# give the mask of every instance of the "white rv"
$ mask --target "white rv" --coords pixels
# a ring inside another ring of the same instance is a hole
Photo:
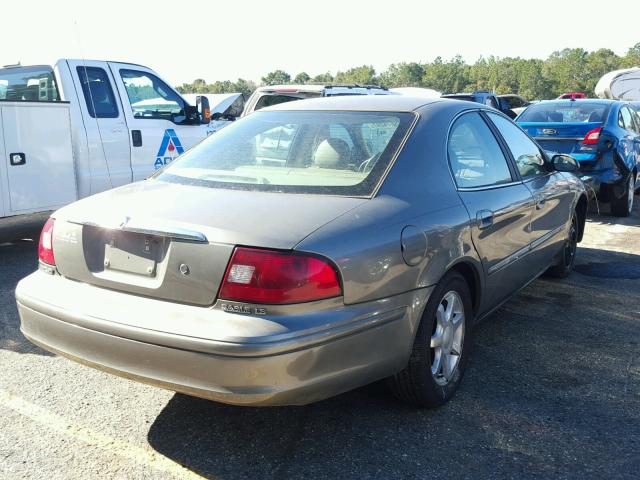
[[[616,99],[631,101],[636,101],[640,100],[640,68],[635,67],[633,68],[625,69],[613,71],[606,74],[599,80],[595,88],[595,93],[599,98]]]

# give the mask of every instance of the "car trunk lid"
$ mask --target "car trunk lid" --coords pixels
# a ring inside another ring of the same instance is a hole
[[[518,122],[519,126],[525,130],[530,136],[534,138],[543,149],[553,152],[573,155],[578,160],[592,160],[597,152],[598,143],[589,145],[582,142],[589,131],[603,126],[601,122],[555,122],[551,123],[525,122]]]
[[[290,249],[315,230],[367,200],[358,198],[238,191],[173,184],[151,180],[127,186],[91,197],[59,210],[55,215],[54,250],[58,271],[68,278],[109,288],[152,297],[198,305],[209,305],[214,302],[235,245],[280,249]]]

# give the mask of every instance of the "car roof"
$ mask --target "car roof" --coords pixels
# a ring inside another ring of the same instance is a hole
[[[307,110],[320,111],[378,111],[401,112],[411,112],[425,105],[446,101],[439,98],[433,99],[401,95],[355,95],[353,96],[346,96],[324,97],[283,103],[261,109],[260,111],[303,111]]]
[[[256,91],[261,92],[276,92],[281,91],[284,93],[307,92],[315,92],[320,93],[329,88],[341,88],[346,89],[350,88],[359,89],[386,90],[384,87],[372,85],[342,84],[288,84],[286,85],[276,85],[262,86],[257,88]]]
[[[547,105],[551,104],[566,105],[578,105],[587,103],[591,103],[608,105],[616,103],[621,103],[620,100],[612,99],[588,98],[578,99],[574,100],[570,99],[563,99],[545,100],[538,103],[535,105]]]

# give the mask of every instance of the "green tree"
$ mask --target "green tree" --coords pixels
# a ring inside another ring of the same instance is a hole
[[[263,85],[275,85],[286,84],[290,83],[291,79],[290,75],[282,70],[276,70],[269,73],[264,77],[261,78]]]
[[[472,85],[470,74],[471,67],[465,63],[461,56],[458,55],[450,61],[444,62],[441,57],[437,57],[434,62],[424,65],[425,72],[422,79],[423,86],[437,90],[444,93],[455,93],[465,91],[467,87]]]
[[[640,67],[640,42],[629,49],[626,54],[621,61],[622,67]]]
[[[313,77],[312,82],[315,83],[331,83],[335,80],[332,74],[328,72],[325,73],[321,74],[319,74]]]
[[[335,79],[336,83],[354,84],[365,85],[375,85],[378,83],[373,66],[367,65],[362,65],[364,66],[355,67],[343,72],[337,72]]]
[[[293,83],[298,84],[305,84],[311,80],[311,77],[305,72],[301,72],[294,77]]]
[[[422,81],[425,71],[424,66],[418,63],[412,62],[410,63],[400,63],[390,65],[388,69],[381,73],[380,78],[380,83],[388,88],[395,87],[418,87],[422,86]]]

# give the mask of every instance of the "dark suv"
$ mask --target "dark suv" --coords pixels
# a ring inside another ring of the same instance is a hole
[[[441,98],[445,98],[469,101],[483,104],[494,108],[504,113],[512,119],[514,119],[517,115],[511,109],[508,101],[501,99],[496,95],[487,91],[476,91],[469,93],[443,94]]]

